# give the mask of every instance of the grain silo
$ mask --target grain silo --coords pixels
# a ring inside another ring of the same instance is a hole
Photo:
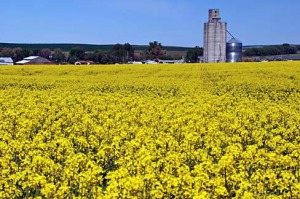
[[[239,41],[233,37],[232,38],[232,39],[227,42],[226,47],[226,61],[229,62],[241,62],[242,60],[242,43],[243,42]]]
[[[221,22],[220,13],[219,9],[210,9],[209,12],[209,20],[208,22],[204,24],[204,37],[203,56],[204,62],[225,62],[226,60],[226,44],[227,38],[226,40],[227,30],[227,23],[225,22]]]

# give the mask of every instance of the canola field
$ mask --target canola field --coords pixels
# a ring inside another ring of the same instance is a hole
[[[151,65],[76,66],[0,66],[0,198],[122,198],[208,198],[212,199],[239,198],[300,198],[300,62],[262,63]]]

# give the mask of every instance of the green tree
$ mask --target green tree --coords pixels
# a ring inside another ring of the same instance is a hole
[[[52,60],[57,63],[61,63],[61,62],[65,61],[66,57],[65,55],[60,48],[56,48],[56,50],[55,48],[52,56]]]
[[[24,59],[25,55],[24,56],[24,52],[22,48],[18,47],[19,48],[15,48],[11,51],[13,51],[13,58],[14,62],[20,61],[20,60]]]
[[[285,42],[282,46],[283,50],[283,54],[296,54],[298,49],[297,48],[296,46],[291,46],[290,44],[286,43]]]
[[[84,60],[95,61],[96,58],[94,52],[85,52],[84,59]]]
[[[101,63],[102,58],[103,58],[105,53],[101,50],[95,50],[94,53],[94,61],[98,63]]]
[[[83,50],[83,49],[79,47],[74,47],[76,48],[72,48],[69,53],[69,58],[74,58],[76,60],[80,60],[84,59],[85,54],[85,50]]]
[[[159,41],[153,41],[155,42],[150,42],[149,44],[148,53],[150,56],[150,58],[159,58],[164,55],[166,54],[166,50],[164,50],[161,44],[162,43],[157,42]]]
[[[125,43],[123,47],[124,47],[124,49],[126,52],[126,61],[133,61],[134,59],[134,50],[132,46],[133,45],[128,44],[130,43]]]
[[[113,47],[112,52],[112,56],[113,56],[116,63],[124,63],[125,61],[126,54],[126,50],[125,50],[123,45],[121,44],[115,44]]]
[[[286,43],[280,46],[268,46],[260,48],[250,48],[245,50],[243,54],[246,56],[269,56],[274,55],[289,54],[293,54],[297,53],[297,48],[296,46],[292,46],[289,44]]]
[[[192,49],[187,51],[186,56],[186,60],[189,62],[197,62],[199,57],[202,56],[203,56],[203,48],[201,48],[198,46],[196,46],[196,47]]]
[[[30,52],[32,52],[28,49],[23,49],[23,53],[24,57],[25,58],[30,56]]]
[[[38,49],[34,49],[30,51],[30,56],[39,56],[40,52],[40,50]]]
[[[105,52],[101,59],[100,63],[103,64],[111,64],[116,63],[115,58],[113,56],[110,52],[106,52],[106,54]]]
[[[50,59],[51,54],[51,50],[48,48],[43,48],[39,53],[38,55],[44,58],[49,59]]]
[[[2,56],[0,57],[11,57],[11,59],[14,55],[14,53],[12,49],[10,48],[3,48],[0,55]]]

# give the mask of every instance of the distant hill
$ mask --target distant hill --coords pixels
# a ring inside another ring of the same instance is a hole
[[[70,49],[75,47],[79,47],[87,51],[103,50],[103,51],[112,49],[114,45],[114,44],[101,45],[93,44],[80,44],[50,43],[39,44],[11,43],[0,43],[0,48],[4,48],[5,47],[10,48],[14,48],[19,47],[29,49],[38,49],[49,48],[50,50],[54,50],[55,48],[59,48],[63,50],[64,51],[70,51]],[[192,47],[171,46],[163,46],[166,50],[171,51],[186,51],[194,48]],[[253,48],[258,48],[270,46],[279,46],[283,44],[278,44],[280,45],[251,45],[243,46],[244,49]],[[148,47],[148,45],[132,45],[134,48],[134,50],[146,50]],[[300,46],[300,45],[296,44],[290,44],[293,46]]]
[[[48,48],[53,51],[55,48],[59,48],[63,50],[64,51],[71,51],[69,50],[75,47],[79,47],[87,51],[104,50],[102,51],[110,50],[112,49],[114,45],[112,44],[105,45],[87,44],[66,44],[62,43],[54,44],[46,44],[48,43],[42,44],[33,44],[15,43],[0,43],[0,48],[5,48],[3,47],[12,48],[20,47],[22,48],[31,50],[34,49],[39,49]],[[162,46],[168,51],[186,51],[193,48],[190,47],[186,47],[168,46]],[[145,50],[149,47],[146,45],[132,45],[135,51],[136,50]]]
[[[243,46],[243,49],[256,48],[271,47],[277,46],[281,46],[284,44],[276,44],[274,45],[249,45]],[[289,44],[292,46],[300,47],[300,45],[296,44]]]

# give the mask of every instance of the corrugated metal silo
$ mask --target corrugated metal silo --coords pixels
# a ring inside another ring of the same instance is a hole
[[[237,40],[238,39],[233,38],[227,42],[226,47],[226,61],[229,62],[241,62],[242,60],[242,42]]]

